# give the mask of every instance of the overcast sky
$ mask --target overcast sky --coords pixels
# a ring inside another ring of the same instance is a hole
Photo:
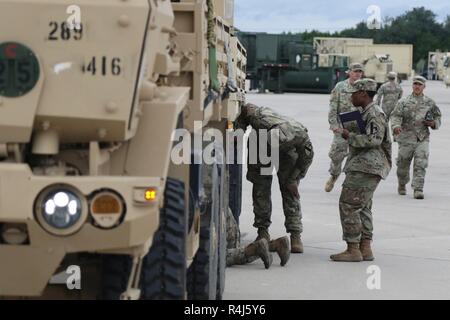
[[[410,0],[363,0],[357,1],[341,0],[235,0],[235,24],[238,29],[245,31],[254,31],[276,33],[287,31],[301,31],[315,29],[321,31],[337,31],[354,26],[361,21],[366,21],[370,15],[367,11],[368,7],[372,5],[377,5],[380,9],[382,19],[386,16],[397,16],[412,8],[423,6],[437,14],[439,21],[443,21],[447,15],[450,15],[450,0],[430,0],[426,1]]]

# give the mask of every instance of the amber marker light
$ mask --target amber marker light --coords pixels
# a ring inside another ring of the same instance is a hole
[[[152,188],[148,188],[147,190],[146,188],[144,195],[145,199],[147,202],[151,202],[155,201],[157,197],[157,193],[156,189]]]

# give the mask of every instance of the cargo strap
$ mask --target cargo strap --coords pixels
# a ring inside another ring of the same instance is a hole
[[[207,6],[208,10],[207,19],[208,22],[207,35],[208,44],[209,62],[210,90],[216,91],[218,94],[220,91],[220,86],[218,78],[218,69],[216,53],[216,41],[215,26],[214,7],[213,0],[207,0]]]
[[[230,47],[229,41],[227,39],[225,42],[225,52],[227,56],[227,61],[228,77],[226,87],[223,94],[222,95],[222,100],[224,100],[228,98],[230,93],[234,93],[237,92],[236,78],[236,74],[233,63],[232,54]]]

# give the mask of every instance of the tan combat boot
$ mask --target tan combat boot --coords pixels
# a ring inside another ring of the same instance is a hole
[[[333,255],[330,256],[330,259],[337,262],[359,262],[363,261],[363,258],[361,252],[359,248],[359,243],[347,243],[347,250],[341,253]]]
[[[422,190],[415,190],[414,193],[414,198],[416,199],[423,200],[424,198],[424,194]]]
[[[333,190],[336,180],[337,182],[338,176],[334,176],[332,175],[328,180],[326,183],[325,187],[325,191],[327,192],[331,192]]]
[[[406,190],[406,186],[404,185],[399,184],[398,189],[398,194],[403,196],[407,194]]]
[[[270,243],[270,235],[267,228],[258,228],[258,235],[256,239],[255,238],[255,242],[260,240],[262,239],[266,239],[268,243],[269,241]]]
[[[303,245],[301,239],[300,233],[291,233],[290,239],[291,241],[291,253],[303,253]]]
[[[371,249],[371,240],[369,239],[362,239],[360,243],[360,250],[364,261],[373,261],[374,259],[373,253]]]
[[[269,269],[273,261],[272,255],[269,251],[269,245],[266,239],[262,239],[254,242],[249,245],[244,249],[244,253],[247,258],[247,259],[251,257],[256,257],[256,256],[262,259],[264,263],[265,269]]]
[[[290,252],[289,241],[287,236],[274,240],[270,241],[269,246],[269,250],[272,252],[277,252],[278,255],[280,259],[280,264],[281,266],[285,266],[288,261],[290,257]]]

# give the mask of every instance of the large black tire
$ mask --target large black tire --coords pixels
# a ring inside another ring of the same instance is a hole
[[[186,298],[186,246],[187,220],[185,211],[184,186],[182,182],[169,178],[166,184],[164,206],[160,211],[160,226],[154,237],[152,246],[143,261],[140,281],[141,299],[152,300],[178,300]],[[131,268],[131,260],[130,256],[108,255],[103,258],[103,276],[102,291],[104,299],[113,300],[119,299],[121,294],[126,290],[128,278]]]
[[[184,186],[182,182],[172,179],[168,179],[165,191],[165,204],[161,212],[160,228],[155,236],[153,245],[144,260],[141,277],[142,299],[161,299],[180,300],[186,298],[186,248],[187,220],[184,197],[185,197]]]
[[[129,256],[119,255],[102,255],[102,271],[101,294],[101,299],[106,300],[119,300],[121,294],[125,291],[127,287],[127,283],[131,268],[132,264],[132,260]]]
[[[217,289],[219,257],[219,239],[218,235],[219,229],[220,203],[220,185],[219,174],[217,166],[205,167],[205,170],[212,170],[211,174],[211,181],[210,190],[205,208],[202,210],[201,217],[200,240],[199,248],[195,257],[188,271],[187,290],[189,300],[215,300],[217,296]]]

